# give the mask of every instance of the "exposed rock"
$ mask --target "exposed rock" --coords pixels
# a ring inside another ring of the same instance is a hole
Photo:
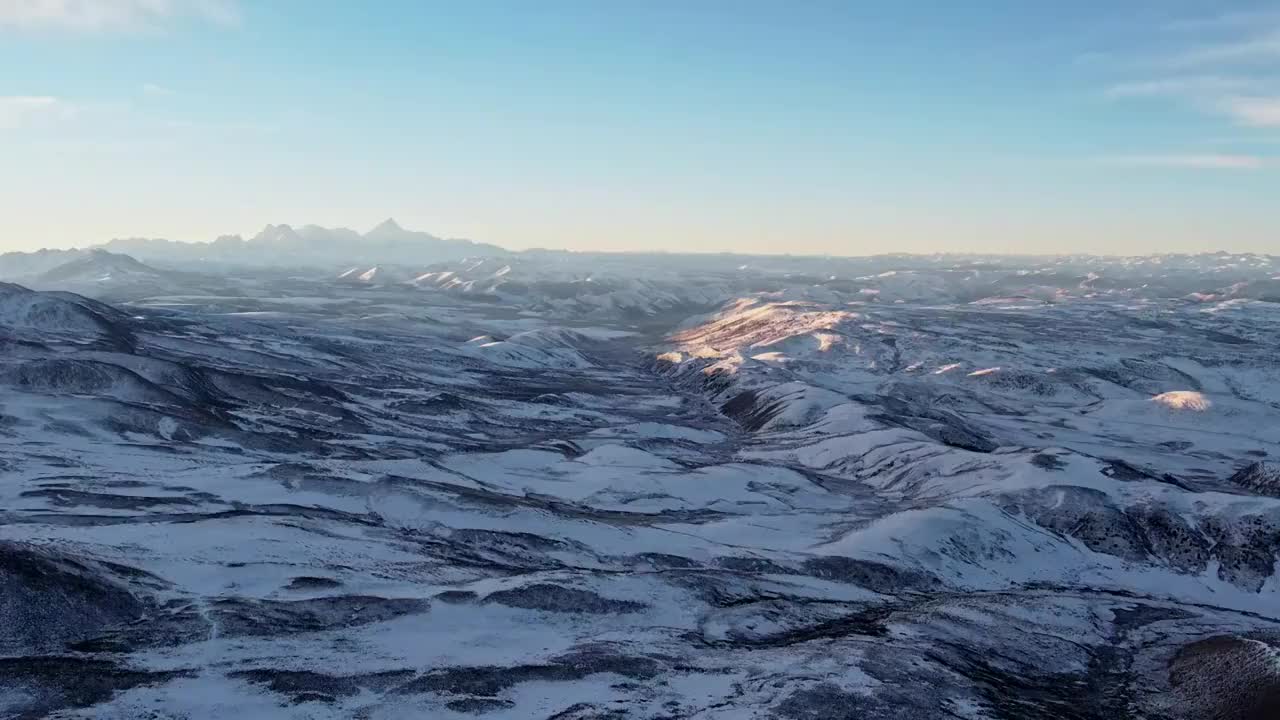
[[[1231,476],[1227,481],[1241,488],[1254,493],[1274,497],[1280,497],[1280,465],[1264,461],[1256,461],[1245,466]]]
[[[56,652],[67,644],[82,640],[145,617],[149,608],[148,603],[131,592],[124,579],[107,566],[24,543],[0,542],[0,654],[24,653],[39,654]]]
[[[608,614],[638,612],[646,608],[643,603],[605,598],[593,592],[546,583],[538,583],[490,593],[484,600],[488,602],[526,609],[562,613]]]

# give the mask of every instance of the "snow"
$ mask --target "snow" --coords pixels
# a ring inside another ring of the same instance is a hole
[[[1016,699],[1023,714],[1050,716],[1041,688],[1063,687],[1096,704],[1096,658],[1117,657],[1134,707],[1146,711],[1168,681],[1168,659],[1189,643],[1215,635],[1272,637],[1280,583],[1280,500],[1265,493],[1279,448],[1280,369],[1273,354],[1280,316],[1255,299],[1189,303],[1189,287],[1226,288],[1276,271],[1259,258],[993,260],[980,270],[953,259],[768,260],[577,257],[531,253],[405,267],[362,255],[320,271],[232,278],[258,294],[223,291],[131,295],[126,313],[73,295],[0,287],[1,360],[0,554],[29,544],[73,561],[147,602],[137,622],[98,628],[69,602],[59,627],[88,623],[83,645],[52,657],[98,663],[27,677],[49,653],[0,666],[0,715],[54,701],[54,717],[222,716],[271,717],[588,717],[816,717],[838,706],[871,716],[990,716],[992,698]],[[123,682],[124,668],[145,678],[76,707],[41,683]],[[272,227],[254,245],[350,241],[332,230]],[[371,235],[388,243],[409,233],[391,222]],[[376,283],[334,282],[344,267],[366,274]],[[11,588],[6,608],[32,604]]]
[[[1194,391],[1170,391],[1156,396],[1151,399],[1153,403],[1172,410],[1178,410],[1192,412],[1207,412],[1213,405],[1212,401],[1203,393]]]

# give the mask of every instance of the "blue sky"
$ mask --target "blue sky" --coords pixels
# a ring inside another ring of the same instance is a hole
[[[606,1],[475,2],[302,0],[0,0],[0,250],[86,244],[122,235],[204,240],[223,233],[251,233],[268,221],[368,227],[391,215],[408,227],[518,247],[863,254],[885,252],[1138,252],[1280,249],[1280,2],[903,2]]]

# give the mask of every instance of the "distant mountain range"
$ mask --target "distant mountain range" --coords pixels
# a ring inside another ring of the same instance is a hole
[[[362,234],[347,228],[326,228],[315,225],[306,225],[295,228],[287,224],[269,225],[248,240],[236,235],[222,236],[211,242],[186,242],[146,238],[124,238],[114,239],[97,247],[111,252],[127,254],[143,262],[178,264],[198,263],[255,267],[268,266],[292,267],[309,266],[319,267],[353,263],[381,263],[420,264],[455,260],[474,255],[504,255],[509,252],[499,246],[462,239],[445,239],[423,232],[404,229],[391,218]]]

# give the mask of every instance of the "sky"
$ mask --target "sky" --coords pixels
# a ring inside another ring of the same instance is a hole
[[[203,240],[230,233],[251,235],[268,222],[366,228],[392,216],[405,227],[511,247],[860,255],[890,252],[1144,253],[1227,250],[1280,253],[1280,0],[879,1],[625,0],[377,0],[0,0],[0,250],[82,246],[121,236]]]

